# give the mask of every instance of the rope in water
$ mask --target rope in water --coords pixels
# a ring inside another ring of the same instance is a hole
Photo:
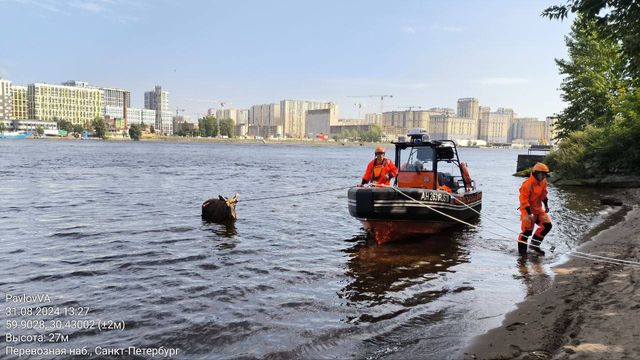
[[[640,267],[640,262],[626,260],[586,253],[578,251],[572,251],[565,254],[567,255],[579,258],[621,265],[636,266]],[[458,222],[477,229],[481,229],[481,227],[462,220],[438,210],[419,200],[413,198],[396,187],[378,184],[384,187],[389,187],[413,202],[419,205],[427,208],[439,214]],[[258,201],[317,194],[350,189],[352,186],[343,187],[327,189],[297,193],[282,195],[242,200],[243,202]],[[508,231],[519,235],[519,232],[513,230],[505,226],[499,222],[481,213],[465,203],[454,197],[453,198],[458,202],[484,218],[490,221]],[[482,230],[497,236],[496,240],[512,242],[514,240],[508,238],[502,234],[497,233],[484,228]],[[517,239],[515,241],[527,244],[527,242]]]
[[[620,259],[592,254],[576,251],[565,253],[570,256],[597,261],[612,263],[620,265],[627,265],[636,267],[636,266],[640,267],[640,262]],[[386,185],[382,185],[382,186],[391,188],[410,200],[435,212],[456,221],[480,230],[480,227],[469,223],[450,215],[440,211],[418,200],[413,198],[395,187]],[[508,239],[501,234],[499,234],[487,229],[482,230],[498,236],[501,238],[495,240],[500,240],[512,242],[512,239]],[[482,214],[463,202],[463,204],[481,216]],[[485,216],[484,217],[497,224],[497,222]],[[512,232],[514,231],[499,224],[502,227]],[[527,242],[519,240],[515,241],[527,244]]]
[[[295,193],[291,194],[274,196],[259,198],[255,198],[251,199],[241,200],[243,202],[258,201],[283,198],[299,196],[315,194],[330,192],[341,190],[345,190],[350,188],[354,186],[347,186],[349,187],[344,187],[328,189],[322,190],[305,192],[301,193]]]

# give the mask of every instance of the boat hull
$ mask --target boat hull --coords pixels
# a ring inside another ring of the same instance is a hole
[[[397,190],[390,188],[363,188],[355,187],[348,190],[349,211],[351,215],[360,220],[369,234],[379,245],[390,242],[423,235],[438,233],[452,226],[460,224],[456,219],[466,221],[477,217],[482,205],[482,191],[472,191],[461,194],[451,194],[443,191],[414,188],[401,188]]]

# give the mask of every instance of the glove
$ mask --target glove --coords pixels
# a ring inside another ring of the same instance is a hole
[[[545,211],[547,214],[550,210],[549,207],[545,205]]]
[[[388,173],[387,176],[387,177],[390,181],[393,177],[393,174],[392,173]]]

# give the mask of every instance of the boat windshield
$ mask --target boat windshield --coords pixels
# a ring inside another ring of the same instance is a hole
[[[399,171],[432,171],[435,157],[434,149],[430,147],[409,147],[401,151],[400,158],[400,166]]]

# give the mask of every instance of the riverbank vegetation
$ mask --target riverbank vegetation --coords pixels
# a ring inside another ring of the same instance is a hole
[[[554,19],[564,19],[571,13],[576,14],[571,33],[566,39],[569,59],[556,60],[560,73],[565,76],[561,86],[562,98],[569,105],[558,116],[557,124],[559,148],[548,156],[546,160],[553,169],[563,177],[570,178],[599,177],[610,175],[640,175],[640,104],[640,21],[640,6],[634,0],[599,0],[593,1],[569,0],[566,5],[552,6],[544,11],[542,15]]]
[[[380,142],[382,138],[382,131],[380,127],[374,124],[368,131],[358,130],[345,130],[338,135],[333,136],[333,139],[337,142],[344,140],[352,141],[373,142]]]
[[[219,130],[221,136],[226,136],[230,138],[234,137],[234,127],[235,125],[233,119],[220,119],[219,121],[213,116],[208,116],[198,119],[198,123],[199,135],[203,137],[214,137],[218,136]],[[190,135],[186,131],[183,136]],[[218,123],[220,128],[218,130]]]

